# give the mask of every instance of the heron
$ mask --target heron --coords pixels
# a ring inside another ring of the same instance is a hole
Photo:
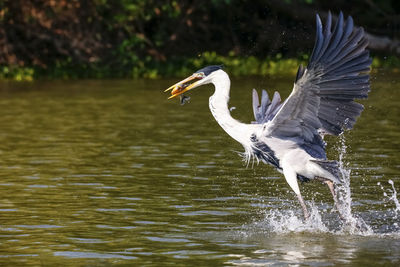
[[[169,87],[166,91],[172,90],[169,98],[173,98],[195,88],[207,84],[213,84],[215,88],[214,94],[209,98],[209,108],[215,119],[224,131],[244,147],[244,158],[248,163],[252,158],[271,165],[281,172],[292,190],[296,194],[301,206],[305,219],[311,217],[299,188],[299,182],[307,182],[313,180],[320,181],[328,186],[340,217],[336,188],[343,180],[338,161],[327,159],[324,135],[332,135],[337,136],[352,128],[363,110],[363,105],[354,100],[367,98],[370,90],[369,75],[372,60],[367,49],[368,43],[362,27],[356,27],[350,15],[345,19],[341,11],[334,24],[332,22],[332,15],[329,11],[324,26],[321,21],[320,16],[316,13],[316,36],[313,50],[306,67],[299,66],[292,91],[284,102],[277,91],[270,100],[267,92],[263,90],[261,96],[261,103],[256,89],[252,93],[252,102],[255,121],[248,124],[242,123],[231,116],[228,106],[231,82],[228,75],[220,65],[207,66],[195,72],[185,79]]]

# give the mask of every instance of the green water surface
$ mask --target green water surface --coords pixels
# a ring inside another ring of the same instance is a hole
[[[342,154],[347,169],[351,171],[351,196],[352,214],[356,220],[363,220],[369,231],[362,231],[346,226],[332,209],[333,205],[328,188],[318,183],[310,183],[300,186],[307,203],[317,217],[311,224],[303,222],[301,210],[295,196],[279,172],[263,164],[246,167],[238,154],[243,149],[219,127],[208,110],[208,97],[213,93],[212,85],[192,91],[190,103],[181,107],[177,101],[167,101],[163,90],[178,80],[45,81],[29,83],[0,83],[0,266],[105,266],[114,265],[137,266],[219,266],[223,265],[268,266],[296,265],[328,266],[337,265],[364,266],[377,264],[399,266],[400,260],[400,207],[396,205],[397,197],[389,181],[393,181],[395,190],[400,191],[400,77],[381,73],[372,77],[372,89],[369,99],[361,102],[366,106],[354,129],[340,138],[328,137],[328,158],[337,160]],[[251,88],[278,90],[285,99],[292,87],[292,79],[253,78],[233,79],[231,105],[236,107],[231,116],[245,122],[253,120],[251,106]]]

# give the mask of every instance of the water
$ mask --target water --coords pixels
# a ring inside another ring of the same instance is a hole
[[[399,205],[400,177],[400,141],[398,76],[380,74],[373,82],[370,98],[363,103],[366,107],[354,130],[339,138],[328,137],[328,157],[341,161],[344,173],[349,180],[339,190],[346,222],[340,220],[327,187],[317,182],[300,186],[312,215],[310,221],[304,223],[300,206],[282,176],[270,167],[262,164],[246,167],[237,153],[242,151],[240,145],[226,135],[213,119],[208,110],[208,98],[212,91],[211,86],[193,90],[190,102],[182,107],[177,101],[167,101],[163,90],[177,80],[139,81],[68,81],[0,84],[0,266],[42,265],[99,266],[104,265],[168,266],[273,265],[311,265],[315,266],[346,265],[360,266],[377,264],[396,265],[400,262],[400,209]],[[285,97],[292,87],[292,79],[247,78],[232,81],[232,116],[247,122],[253,121],[251,107],[251,88],[280,90]]]

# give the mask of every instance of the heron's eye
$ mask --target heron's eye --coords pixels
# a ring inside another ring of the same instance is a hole
[[[198,73],[197,74],[197,78],[201,78],[200,79],[205,77],[205,74],[202,72]]]

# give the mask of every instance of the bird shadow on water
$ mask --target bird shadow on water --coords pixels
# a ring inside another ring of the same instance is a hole
[[[400,228],[398,223],[385,227],[386,231],[378,231],[371,226],[368,219],[369,216],[352,210],[353,203],[350,184],[351,170],[345,161],[346,151],[347,148],[344,135],[341,135],[338,149],[340,170],[342,174],[343,183],[337,186],[336,190],[338,195],[339,206],[338,207],[339,211],[332,212],[325,209],[321,209],[314,201],[309,201],[307,204],[310,211],[310,216],[306,221],[297,208],[281,209],[271,209],[258,211],[262,218],[258,218],[253,221],[242,226],[236,236],[244,238],[250,238],[256,235],[286,234],[297,233],[327,233],[335,235],[370,236],[392,236],[396,238],[400,237]],[[384,194],[389,201],[393,201],[396,205],[393,211],[389,211],[385,216],[390,216],[391,221],[397,221],[400,217],[400,207],[393,181],[388,180],[392,187],[392,194],[389,198],[385,192]],[[382,190],[384,188],[378,183]]]

